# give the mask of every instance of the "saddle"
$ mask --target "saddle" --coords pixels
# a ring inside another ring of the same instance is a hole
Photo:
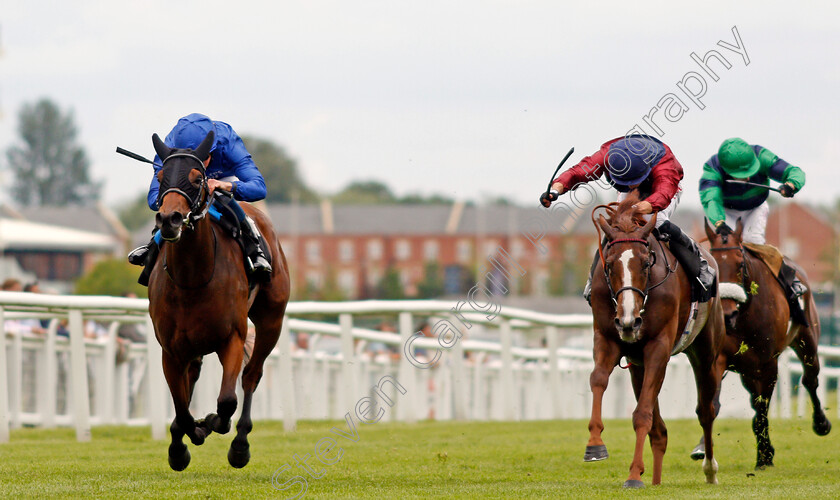
[[[243,264],[248,271],[248,263],[247,261],[250,250],[249,246],[253,244],[244,233],[241,227],[240,222],[233,211],[228,205],[229,201],[229,197],[224,194],[215,192],[215,199],[208,212],[211,220],[234,239],[241,248],[243,256]],[[266,240],[262,234],[259,234],[258,243],[263,252],[270,264],[273,263],[271,253]],[[249,289],[253,289],[257,284],[252,274],[248,273]]]
[[[780,250],[772,245],[763,245],[747,242],[743,242],[744,248],[748,250],[751,254],[759,259],[767,265],[772,272],[774,276],[779,276],[780,271],[784,262],[784,258]]]

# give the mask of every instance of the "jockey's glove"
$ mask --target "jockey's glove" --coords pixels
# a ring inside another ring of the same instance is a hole
[[[540,203],[545,207],[550,207],[551,203],[559,198],[559,191],[552,190],[544,193],[540,196]]]
[[[723,236],[727,236],[732,234],[734,232],[731,227],[726,224],[725,221],[721,220],[716,225],[716,233]]]
[[[795,192],[794,188],[789,184],[785,183],[780,186],[780,194],[784,197],[788,198],[792,198],[794,196]]]

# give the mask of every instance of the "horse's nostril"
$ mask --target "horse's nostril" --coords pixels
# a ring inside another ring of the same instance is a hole
[[[614,321],[615,324],[617,329],[622,329],[622,325],[620,320],[617,318],[615,318]]]
[[[159,212],[155,214],[155,223],[157,228],[159,228],[162,226],[163,220],[163,219],[160,213]]]
[[[642,322],[642,318],[640,317],[636,317],[634,321],[634,329],[638,330],[641,326]]]
[[[180,226],[183,222],[184,217],[183,216],[180,212],[176,211],[171,213],[170,216],[170,223],[174,226]]]

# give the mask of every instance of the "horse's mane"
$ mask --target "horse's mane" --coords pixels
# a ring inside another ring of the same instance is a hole
[[[641,215],[637,215],[637,209],[633,206],[640,202],[638,189],[630,192],[626,198],[619,203],[612,213],[609,219],[609,225],[623,232],[628,233],[635,231],[641,225],[645,222],[641,217]]]

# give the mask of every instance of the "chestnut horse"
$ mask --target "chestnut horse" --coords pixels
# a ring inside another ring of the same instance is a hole
[[[670,251],[651,234],[655,226],[656,216],[640,227],[635,216],[634,204],[639,203],[635,191],[615,209],[608,207],[609,221],[600,215],[597,223],[607,236],[593,275],[591,304],[594,322],[594,369],[589,380],[593,396],[591,418],[589,424],[590,437],[586,448],[585,461],[603,460],[609,456],[601,436],[604,427],[601,416],[602,399],[611,373],[623,355],[627,358],[637,403],[632,419],[636,437],[635,452],[624,487],[644,487],[640,478],[644,471],[643,454],[645,439],[649,436],[653,457],[652,485],[660,484],[663,460],[667,445],[667,431],[659,409],[658,398],[670,357],[684,349],[694,371],[698,398],[697,413],[709,448],[703,467],[707,483],[716,484],[718,465],[713,455],[712,430],[715,413],[713,402],[722,376],[715,363],[725,332],[722,310],[717,297],[692,309],[689,278]],[[706,254],[710,265],[714,265],[711,256]]]
[[[235,385],[242,368],[249,316],[256,328],[253,352],[242,373],[243,402],[241,416],[236,426],[237,433],[228,452],[228,462],[236,468],[244,467],[250,458],[247,434],[253,429],[250,414],[253,393],[263,373],[263,363],[278,341],[290,290],[286,261],[270,223],[265,215],[244,203],[243,208],[255,221],[266,239],[273,261],[271,278],[250,291],[240,246],[206,215],[211,202],[204,165],[213,141],[212,130],[195,150],[168,148],[155,133],[152,139],[155,150],[164,163],[157,176],[160,182],[159,207],[155,220],[164,241],[149,282],[149,310],[157,339],[163,350],[163,369],[177,413],[170,429],[169,465],[176,471],[184,470],[190,462],[190,454],[182,439],[185,434],[196,445],[200,445],[211,432],[228,433],[237,404]],[[216,412],[197,422],[190,413],[189,406],[204,355],[217,353],[223,367],[223,374]]]
[[[802,385],[808,390],[813,406],[813,431],[822,437],[830,432],[831,425],[826,417],[817,394],[820,363],[817,353],[820,331],[820,324],[810,289],[802,298],[809,327],[790,321],[790,311],[783,288],[767,265],[743,247],[742,239],[743,226],[739,218],[734,233],[726,236],[718,235],[706,222],[705,226],[712,253],[719,264],[721,300],[728,332],[718,362],[724,368],[739,373],[743,385],[750,393],[751,405],[754,410],[753,429],[757,445],[756,470],[773,465],[774,449],[769,439],[768,409],[777,379],[779,355],[790,345],[803,365]],[[704,452],[702,439],[691,455],[695,459],[702,458]],[[807,286],[807,279],[802,270],[793,265],[801,282]]]

